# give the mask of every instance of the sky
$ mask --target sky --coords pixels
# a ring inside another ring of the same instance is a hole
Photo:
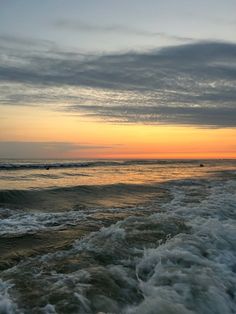
[[[0,158],[83,158],[88,159],[105,158],[236,158],[236,0],[181,0],[177,1],[163,0],[91,0],[87,1],[73,0],[0,0]]]

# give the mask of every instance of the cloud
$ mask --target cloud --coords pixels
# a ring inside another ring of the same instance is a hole
[[[75,151],[78,153],[93,150],[106,149],[110,147],[104,146],[84,144],[79,144],[67,142],[30,142],[22,141],[18,142],[12,141],[4,141],[0,143],[0,158],[51,158],[61,156],[63,157],[72,152]]]
[[[80,113],[105,119],[107,121],[114,121],[125,123],[180,124],[204,127],[235,127],[236,107],[236,44],[220,42],[199,42],[143,52],[130,52],[113,54],[88,56],[74,52],[62,51],[52,45],[37,52],[36,46],[30,51],[13,49],[5,44],[0,54],[0,104],[28,105],[37,104],[47,104],[53,106],[57,110],[62,110],[75,114]],[[61,103],[65,104],[62,109]]]
[[[166,33],[164,32],[158,32],[138,29],[134,27],[123,25],[116,24],[108,25],[103,25],[88,23],[80,20],[76,20],[58,19],[54,24],[55,26],[65,30],[73,31],[85,32],[90,33],[100,33],[104,34],[109,33],[115,33],[115,34],[119,33],[123,35],[143,36],[146,37],[159,37],[180,41],[188,41],[193,39],[191,38],[183,37]]]
[[[126,106],[91,106],[75,105],[70,107],[70,110],[77,112],[84,112],[86,116],[104,117],[108,122],[123,123],[137,123],[141,122],[147,124],[157,124],[161,125],[168,124],[189,125],[206,126],[215,128],[218,127],[236,127],[236,107],[215,107],[211,108],[207,107],[200,107],[178,106],[174,107],[162,106],[136,106],[132,107]]]

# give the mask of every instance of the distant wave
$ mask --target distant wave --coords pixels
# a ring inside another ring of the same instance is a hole
[[[195,160],[139,160],[126,160],[124,161],[99,161],[77,162],[50,162],[44,163],[40,162],[36,163],[13,162],[9,163],[4,162],[0,163],[0,170],[14,170],[37,169],[48,169],[53,168],[51,169],[64,168],[79,168],[88,167],[111,166],[144,165],[149,165],[159,164],[161,165],[181,163],[182,164],[199,163],[199,161]]]
[[[78,162],[73,163],[63,162],[59,162],[57,163],[4,163],[0,164],[0,170],[10,170],[33,169],[37,169],[64,168],[78,168],[95,166],[99,163],[95,162],[82,162],[76,163]],[[101,165],[103,164],[101,163],[100,163]]]

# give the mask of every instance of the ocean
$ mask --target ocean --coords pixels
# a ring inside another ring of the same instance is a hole
[[[38,160],[0,160],[0,314],[29,314],[33,313],[56,314],[88,314],[92,313],[143,314],[236,314],[236,160]]]

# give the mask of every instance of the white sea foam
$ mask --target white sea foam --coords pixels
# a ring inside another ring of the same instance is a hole
[[[55,311],[55,306],[51,304],[48,304],[41,309],[41,310],[43,314],[57,314],[56,309]]]
[[[173,218],[183,219],[191,229],[190,233],[180,233],[154,249],[145,249],[143,256],[136,264],[136,271],[139,284],[139,288],[143,295],[144,300],[137,306],[128,306],[123,313],[200,313],[209,314],[213,313],[222,314],[236,313],[236,278],[235,274],[236,268],[236,224],[235,220],[236,198],[236,182],[229,181],[225,183],[218,183],[210,187],[209,194],[200,204],[189,203],[184,206],[185,192],[181,186],[173,189],[174,198],[170,204],[163,206],[167,212],[152,215],[152,221],[161,221]],[[120,250],[120,257],[123,257],[124,243],[119,245],[119,241],[125,240],[125,229],[129,223],[129,219],[99,232],[75,244],[82,249],[106,252],[110,251],[117,255],[117,246]],[[132,256],[132,247],[130,247],[130,256]]]
[[[59,294],[64,293],[65,298],[64,302],[77,304],[80,313],[93,313],[152,314],[236,314],[236,182],[232,180],[224,181],[212,181],[200,181],[196,184],[183,181],[173,185],[169,184],[173,197],[172,201],[162,206],[162,212],[154,214],[148,217],[130,217],[111,226],[92,233],[80,240],[75,241],[74,246],[70,249],[30,259],[7,271],[4,276],[14,278],[27,270],[27,275],[30,271],[32,277],[44,290],[44,295]],[[54,313],[55,308],[53,303],[48,303],[46,313]],[[50,268],[55,263],[55,270],[50,272],[43,271],[48,264]],[[58,264],[67,267],[65,272],[56,268]]]
[[[0,208],[0,236],[22,235],[42,231],[58,230],[70,226],[75,226],[82,223],[89,219],[92,221],[94,220],[93,216],[100,212],[104,214],[109,213],[126,212],[127,209],[123,208],[122,210],[118,208],[109,208],[105,210],[102,208],[94,208],[82,210],[83,209],[59,212],[47,213],[49,212],[27,212],[18,209],[14,210],[6,208]],[[135,211],[142,211],[143,207],[139,206],[139,207],[128,208],[129,212],[133,212],[135,215]],[[97,226],[98,225],[103,223],[95,218]],[[108,232],[107,230],[103,232]]]
[[[36,212],[32,213],[28,212],[29,213],[15,211],[5,210],[6,214],[8,214],[7,218],[0,219],[0,236],[13,235],[19,235],[41,231],[53,230],[57,230],[65,227],[66,226],[75,225],[82,221],[87,216],[82,212],[78,211],[74,211],[55,213],[48,213]]]
[[[17,309],[17,308],[16,304],[12,301],[8,293],[8,291],[13,285],[8,282],[5,282],[0,279],[0,313],[3,314],[16,314],[16,313],[20,314],[20,313]]]
[[[183,206],[184,193],[175,187],[173,191],[175,196],[171,204],[165,206],[168,210],[168,216],[172,215],[184,217],[192,229],[191,234],[180,234],[170,239],[155,249],[146,249],[143,257],[139,262],[136,269],[139,280],[139,286],[145,299],[137,306],[128,308],[126,313],[181,313],[228,314],[236,313],[236,231],[235,213],[236,197],[235,191],[236,184],[233,180],[225,184],[213,185],[209,196],[199,205],[192,204],[187,206]],[[154,218],[159,218],[157,213]]]

